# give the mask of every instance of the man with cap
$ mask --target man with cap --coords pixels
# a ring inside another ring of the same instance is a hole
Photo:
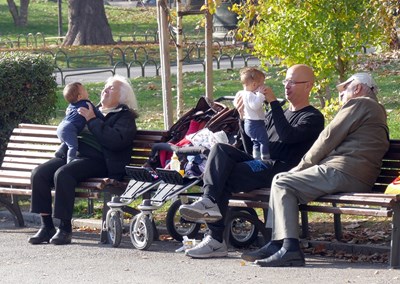
[[[381,161],[389,146],[389,134],[386,122],[386,113],[382,105],[378,103],[377,97],[378,89],[371,75],[367,73],[356,73],[347,80],[337,86],[340,100],[343,104],[336,116],[322,132],[311,148],[303,157],[298,165],[288,172],[277,174],[272,183],[268,214],[267,227],[272,228],[272,237],[271,241],[258,250],[242,254],[242,258],[263,267],[290,266],[305,266],[305,260],[299,244],[299,210],[298,205],[307,203],[314,200],[323,195],[341,192],[366,192],[370,191],[380,171]]]

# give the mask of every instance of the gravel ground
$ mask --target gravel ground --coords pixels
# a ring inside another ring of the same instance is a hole
[[[7,217],[0,217],[0,267],[1,283],[121,283],[125,282],[144,283],[270,283],[310,283],[310,280],[317,283],[400,283],[400,271],[391,269],[385,264],[360,262],[354,263],[329,257],[317,256],[306,254],[307,267],[293,268],[261,268],[242,261],[239,257],[243,251],[230,248],[228,258],[198,260],[187,257],[182,253],[176,253],[175,250],[180,247],[180,243],[173,241],[155,241],[148,251],[134,250],[128,237],[124,236],[121,246],[116,248],[98,243],[99,235],[85,231],[74,231],[72,244],[64,246],[44,245],[30,245],[27,241],[28,237],[35,233],[38,225],[29,223],[23,228],[15,228],[13,223]]]

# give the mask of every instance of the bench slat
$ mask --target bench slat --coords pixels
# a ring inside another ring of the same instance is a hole
[[[31,190],[29,189],[22,189],[12,188],[0,187],[0,193],[3,194],[9,194],[30,196],[31,194]]]
[[[375,209],[367,208],[363,208],[341,207],[333,207],[321,206],[305,205],[301,205],[300,208],[301,211],[314,212],[328,213],[337,214],[360,215],[366,216],[385,217],[391,217],[393,212],[390,209],[386,210],[382,210],[381,208]]]
[[[268,201],[270,193],[270,190],[268,189],[264,189],[266,190],[256,190],[249,192],[233,193],[231,199],[239,198],[242,199],[248,199],[255,200]]]
[[[9,140],[10,142],[17,143],[34,143],[51,144],[60,145],[61,141],[57,138],[40,137],[36,137],[28,136],[27,137],[21,136],[11,136]]]
[[[0,184],[2,185],[6,185],[24,187],[30,187],[30,178],[14,177],[13,178],[7,177],[0,177]]]
[[[3,160],[3,162],[19,164],[28,164],[39,165],[49,160],[50,159],[42,158],[29,158],[15,157],[11,157],[5,156]]]
[[[155,134],[142,133],[138,133],[135,137],[135,140],[140,141],[161,141],[164,136],[165,135],[160,135],[155,133]]]
[[[264,202],[247,200],[238,200],[230,199],[228,204],[232,207],[243,207],[256,208],[260,208],[267,209],[268,207],[268,202]]]
[[[54,152],[42,152],[34,151],[36,152],[30,151],[12,150],[8,150],[5,152],[5,156],[8,157],[17,157],[36,158],[43,158],[50,159],[54,157]]]
[[[141,166],[146,162],[148,161],[148,158],[132,158],[129,165],[134,166]]]
[[[52,125],[34,124],[20,123],[16,129],[34,129],[49,130],[56,131],[57,127],[58,126]]]
[[[33,128],[27,129],[15,128],[12,133],[12,136],[31,136],[38,137],[57,138],[56,129],[57,128],[51,129],[31,129]]]
[[[80,198],[97,199],[101,198],[100,192],[93,191],[83,192],[76,191],[75,193],[75,197]]]
[[[49,152],[53,152],[53,156],[54,154],[54,152],[58,150],[59,146],[60,145],[48,145],[34,144],[30,144],[12,143],[8,143],[7,146],[8,149],[15,150],[33,150]]]
[[[158,142],[154,141],[139,140],[135,140],[133,144],[133,149],[139,149],[137,150],[143,149],[147,149],[151,150],[152,146],[153,145]]]
[[[20,189],[10,188],[0,187],[0,194],[18,195],[23,196],[31,196],[31,190],[29,189]],[[77,191],[76,193],[75,191],[75,197],[81,198],[98,199],[101,197],[100,194],[100,192],[81,192]],[[53,197],[55,195],[55,191],[53,191],[51,193]]]
[[[29,171],[16,171],[4,170],[0,170],[0,177],[17,177],[30,178],[31,174],[31,172]]]
[[[87,189],[98,190],[103,190],[105,188],[106,184],[102,182],[95,182],[97,181],[92,182],[88,181],[83,181],[85,182],[80,182],[77,186],[77,188]]]
[[[2,169],[19,170],[31,171],[39,165],[31,164],[21,164],[15,163],[3,162],[2,167]]]
[[[135,148],[132,152],[132,157],[135,158],[148,158],[151,152],[150,153],[150,149],[147,150],[145,149],[136,150]]]
[[[383,195],[382,197],[373,196],[373,195],[369,196],[365,194],[366,195],[357,196],[350,194],[346,194],[342,195],[328,195],[321,197],[314,201],[319,202],[328,202],[350,204],[368,205],[375,206],[380,206],[384,207],[386,206],[390,206],[393,201],[393,197]]]

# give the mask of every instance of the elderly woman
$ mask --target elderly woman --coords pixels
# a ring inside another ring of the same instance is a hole
[[[75,188],[80,181],[92,177],[109,177],[115,179],[121,179],[125,171],[125,166],[129,163],[133,141],[137,130],[135,120],[138,116],[136,112],[137,106],[136,98],[130,83],[126,78],[117,75],[108,79],[104,88],[101,93],[101,97],[99,109],[104,116],[104,119],[97,118],[92,107],[89,103],[88,108],[82,107],[77,111],[87,120],[87,127],[81,132],[79,142],[79,152],[77,159],[67,164],[67,147],[61,147],[56,153],[54,158],[34,169],[31,177],[32,193],[31,212],[40,214],[42,225],[38,232],[33,236],[29,238],[29,243],[33,244],[50,243],[60,245],[71,243],[72,235],[72,228],[71,221],[73,212],[75,195]],[[60,225],[57,232],[53,223],[52,214],[52,201],[51,190],[54,186],[55,190],[53,217],[60,219]]]

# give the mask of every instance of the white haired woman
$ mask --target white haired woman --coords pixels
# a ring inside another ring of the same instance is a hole
[[[67,164],[66,159],[67,147],[61,148],[55,153],[55,157],[34,169],[31,177],[32,191],[31,212],[40,214],[42,225],[38,232],[27,241],[32,244],[51,243],[57,245],[70,244],[72,237],[72,228],[71,221],[73,212],[76,186],[81,181],[91,177],[107,177],[115,179],[121,179],[125,171],[125,165],[129,164],[134,138],[136,134],[137,102],[130,82],[124,77],[117,75],[108,79],[101,93],[101,99],[98,108],[104,115],[104,119],[97,118],[91,105],[86,108],[82,107],[77,111],[87,120],[87,127],[80,133],[78,158]],[[56,230],[52,217],[60,219],[60,227]],[[54,205],[52,211],[52,201],[51,190],[54,186],[55,192]]]

